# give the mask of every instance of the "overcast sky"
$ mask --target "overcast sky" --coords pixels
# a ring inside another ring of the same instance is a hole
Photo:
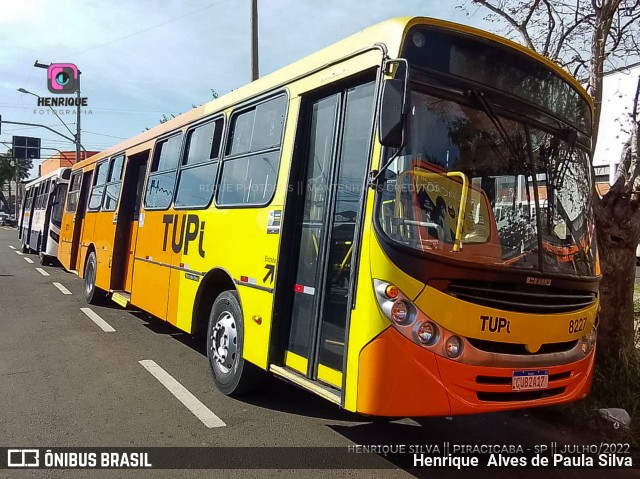
[[[74,63],[82,72],[82,96],[88,97],[88,106],[81,118],[82,142],[87,150],[102,150],[157,124],[162,115],[178,114],[211,99],[211,88],[222,94],[249,82],[249,62],[250,0],[54,0],[0,0],[0,114],[4,120],[43,124],[67,133],[56,117],[49,113],[47,108],[36,108],[36,97],[17,92],[18,87],[42,96],[50,96],[46,82],[46,70],[33,67],[35,60],[45,63]],[[431,16],[487,29],[495,27],[483,21],[481,13],[469,16],[455,7],[456,1],[420,0],[259,0],[260,74],[266,74],[366,27],[389,18],[406,15]],[[74,145],[42,129],[3,124],[0,141],[10,142],[13,135],[35,136],[43,138],[43,146],[74,151]],[[75,114],[63,114],[62,119],[75,131]],[[0,153],[7,148],[0,143]]]

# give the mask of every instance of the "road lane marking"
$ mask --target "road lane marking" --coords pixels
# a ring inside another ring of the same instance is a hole
[[[27,263],[32,264],[34,263],[34,261],[27,257],[23,257],[23,258]]]
[[[99,315],[89,308],[80,308],[80,310],[88,317],[99,327],[105,332],[115,332],[116,330],[103,319]]]
[[[50,276],[50,274],[48,272],[41,268],[37,267],[38,268],[35,268],[41,275],[46,276]]]
[[[14,251],[17,255],[23,256],[23,253],[20,251],[16,251],[18,250]]]
[[[14,250],[16,249],[13,245],[9,245],[9,249],[10,248]]]
[[[168,373],[152,360],[142,360],[138,362],[149,372],[186,407],[208,428],[221,427],[227,426],[224,422],[209,409],[181,384]]]
[[[53,282],[52,284],[65,295],[70,295],[72,294],[66,287],[61,284],[57,282]]]

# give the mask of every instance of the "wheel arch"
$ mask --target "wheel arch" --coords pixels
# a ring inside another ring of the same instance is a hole
[[[82,263],[82,269],[78,271],[78,275],[79,277],[84,279],[84,274],[86,267],[87,262],[91,252],[92,252],[96,253],[96,257],[97,259],[97,255],[95,245],[92,243],[90,243],[85,253]]]
[[[203,278],[196,294],[192,315],[191,330],[191,335],[200,336],[206,333],[209,317],[213,304],[218,296],[225,291],[235,291],[238,295],[238,300],[242,309],[242,306],[236,284],[229,272],[222,268],[214,268],[207,273]]]

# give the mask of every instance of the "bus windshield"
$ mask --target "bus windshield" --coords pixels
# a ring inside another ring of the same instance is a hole
[[[407,144],[385,172],[378,217],[382,231],[395,242],[423,252],[447,256],[453,259],[556,273],[593,275],[595,266],[594,226],[591,211],[591,183],[588,153],[574,142],[564,128],[554,133],[495,114],[485,108],[468,106],[418,91],[412,91],[409,114]],[[463,218],[459,221],[463,182],[466,178],[466,201]],[[455,251],[454,244],[459,223],[461,223],[461,251]]]

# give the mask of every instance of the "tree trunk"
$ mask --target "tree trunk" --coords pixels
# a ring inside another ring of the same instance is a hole
[[[640,237],[640,209],[637,201],[633,201],[623,192],[612,189],[601,199],[596,202],[595,209],[596,228],[599,235],[597,238],[602,278],[600,285],[600,298],[598,344],[600,359],[606,362],[619,360],[621,354],[629,350],[633,345],[634,329],[634,310],[633,299],[636,265],[635,251]]]

